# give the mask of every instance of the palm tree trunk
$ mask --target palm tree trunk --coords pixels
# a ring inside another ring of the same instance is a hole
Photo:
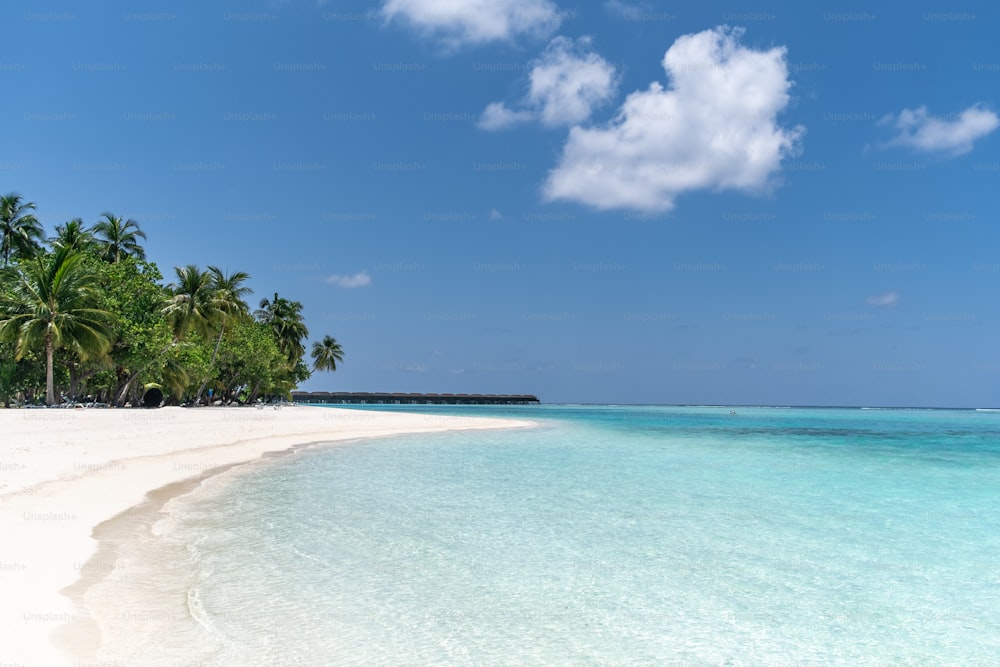
[[[220,346],[223,337],[225,324],[224,321],[220,325],[220,333],[217,340],[216,344],[213,350],[213,354],[210,360],[210,365],[214,365],[218,350]]]
[[[226,404],[235,398],[234,394],[235,394],[234,390],[237,385],[239,373],[237,372],[223,384],[224,388],[222,394],[222,399]]]
[[[69,398],[74,401],[79,398],[81,388],[87,380],[98,372],[98,369],[87,370],[82,372],[77,369],[75,364],[69,368],[70,374],[70,382],[68,394]]]
[[[51,337],[51,333],[46,333],[46,403],[51,406],[55,404],[54,382],[53,363],[53,347]]]
[[[261,382],[259,379],[253,386],[252,390],[247,400],[248,404],[252,403],[256,400],[260,386]]]
[[[115,407],[121,407],[124,403],[124,401],[133,382],[142,371],[141,369],[132,373],[125,382],[116,396],[114,402]]]
[[[214,367],[214,364],[217,354],[224,332],[224,321],[220,327],[220,332],[210,360],[210,367]],[[205,379],[198,391],[196,401],[200,403],[203,392],[209,379]]]
[[[132,395],[131,400],[132,405],[135,406],[140,405],[143,394],[144,393],[143,388],[141,385],[133,383],[131,391]]]

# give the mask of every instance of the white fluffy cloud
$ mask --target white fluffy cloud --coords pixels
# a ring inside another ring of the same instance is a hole
[[[666,52],[662,64],[671,81],[669,90],[654,81],[647,90],[629,94],[615,118],[605,128],[572,128],[558,165],[551,171],[544,187],[545,198],[577,201],[599,208],[627,208],[645,210],[669,210],[680,193],[698,189],[731,189],[748,192],[764,191],[770,186],[783,158],[795,152],[805,129],[779,127],[776,116],[788,105],[790,85],[783,46],[760,52],[740,45],[742,30],[720,27],[678,38]]]
[[[918,150],[930,152],[945,152],[957,155],[971,151],[975,141],[995,131],[1000,124],[1000,119],[995,112],[984,109],[978,105],[972,105],[950,120],[931,116],[925,106],[913,110],[905,109],[895,118],[891,116],[883,119],[883,123],[893,123],[900,134],[890,144],[910,147]]]
[[[560,36],[551,42],[544,53],[535,63],[530,75],[529,102],[538,108],[542,122],[548,126],[577,124],[589,118],[593,108],[611,97],[615,90],[615,68],[599,55],[589,50],[591,42],[586,36],[575,41]]]
[[[352,275],[331,275],[326,278],[326,282],[335,286],[348,289],[353,288],[365,287],[371,285],[372,281],[370,274],[366,271],[362,271]]]
[[[382,6],[382,15],[388,20],[403,19],[421,31],[442,39],[451,46],[509,40],[518,35],[524,34],[542,36],[550,34],[561,24],[562,16],[555,4],[549,0],[385,0]]]
[[[615,68],[598,54],[592,51],[590,37],[582,37],[575,41],[564,37],[554,38],[541,56],[532,63],[529,90],[523,102],[524,109],[512,110],[502,103],[493,103],[487,106],[480,119],[479,127],[489,130],[501,129],[516,123],[536,119],[548,126],[571,125],[587,120],[595,107],[608,100],[614,94],[616,86]]]

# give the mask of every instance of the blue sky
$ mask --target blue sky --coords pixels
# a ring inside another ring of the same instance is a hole
[[[762,3],[512,0],[341,2],[204,0],[197,2],[6,2],[2,7],[0,189],[34,201],[48,230],[76,215],[92,223],[105,210],[138,220],[148,234],[149,255],[169,277],[175,265],[195,263],[251,272],[255,301],[274,293],[301,301],[313,339],[332,333],[347,351],[342,369],[310,379],[303,390],[535,393],[548,402],[1000,406],[998,327],[1000,144],[1000,54],[995,39],[998,11],[991,3]]]

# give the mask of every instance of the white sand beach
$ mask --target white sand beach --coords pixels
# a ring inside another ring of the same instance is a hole
[[[225,408],[130,410],[98,409],[0,410],[0,633],[0,665],[34,665],[84,664],[82,657],[98,639],[97,625],[63,592],[81,577],[81,566],[96,553],[95,526],[143,502],[151,491],[173,484],[304,444],[413,433],[530,426],[526,421],[374,412],[329,408],[295,406],[281,409]]]

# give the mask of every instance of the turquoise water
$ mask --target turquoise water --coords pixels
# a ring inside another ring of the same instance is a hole
[[[104,657],[130,657],[146,664],[172,664],[195,649],[204,664],[566,665],[994,664],[1000,654],[1000,412],[738,408],[735,417],[725,408],[543,406],[470,410],[422,407],[439,413],[529,416],[540,424],[531,429],[400,437],[309,449],[231,471],[170,504],[153,532],[122,547],[119,569],[89,595],[99,614],[102,598],[137,611],[105,623],[127,634]]]

